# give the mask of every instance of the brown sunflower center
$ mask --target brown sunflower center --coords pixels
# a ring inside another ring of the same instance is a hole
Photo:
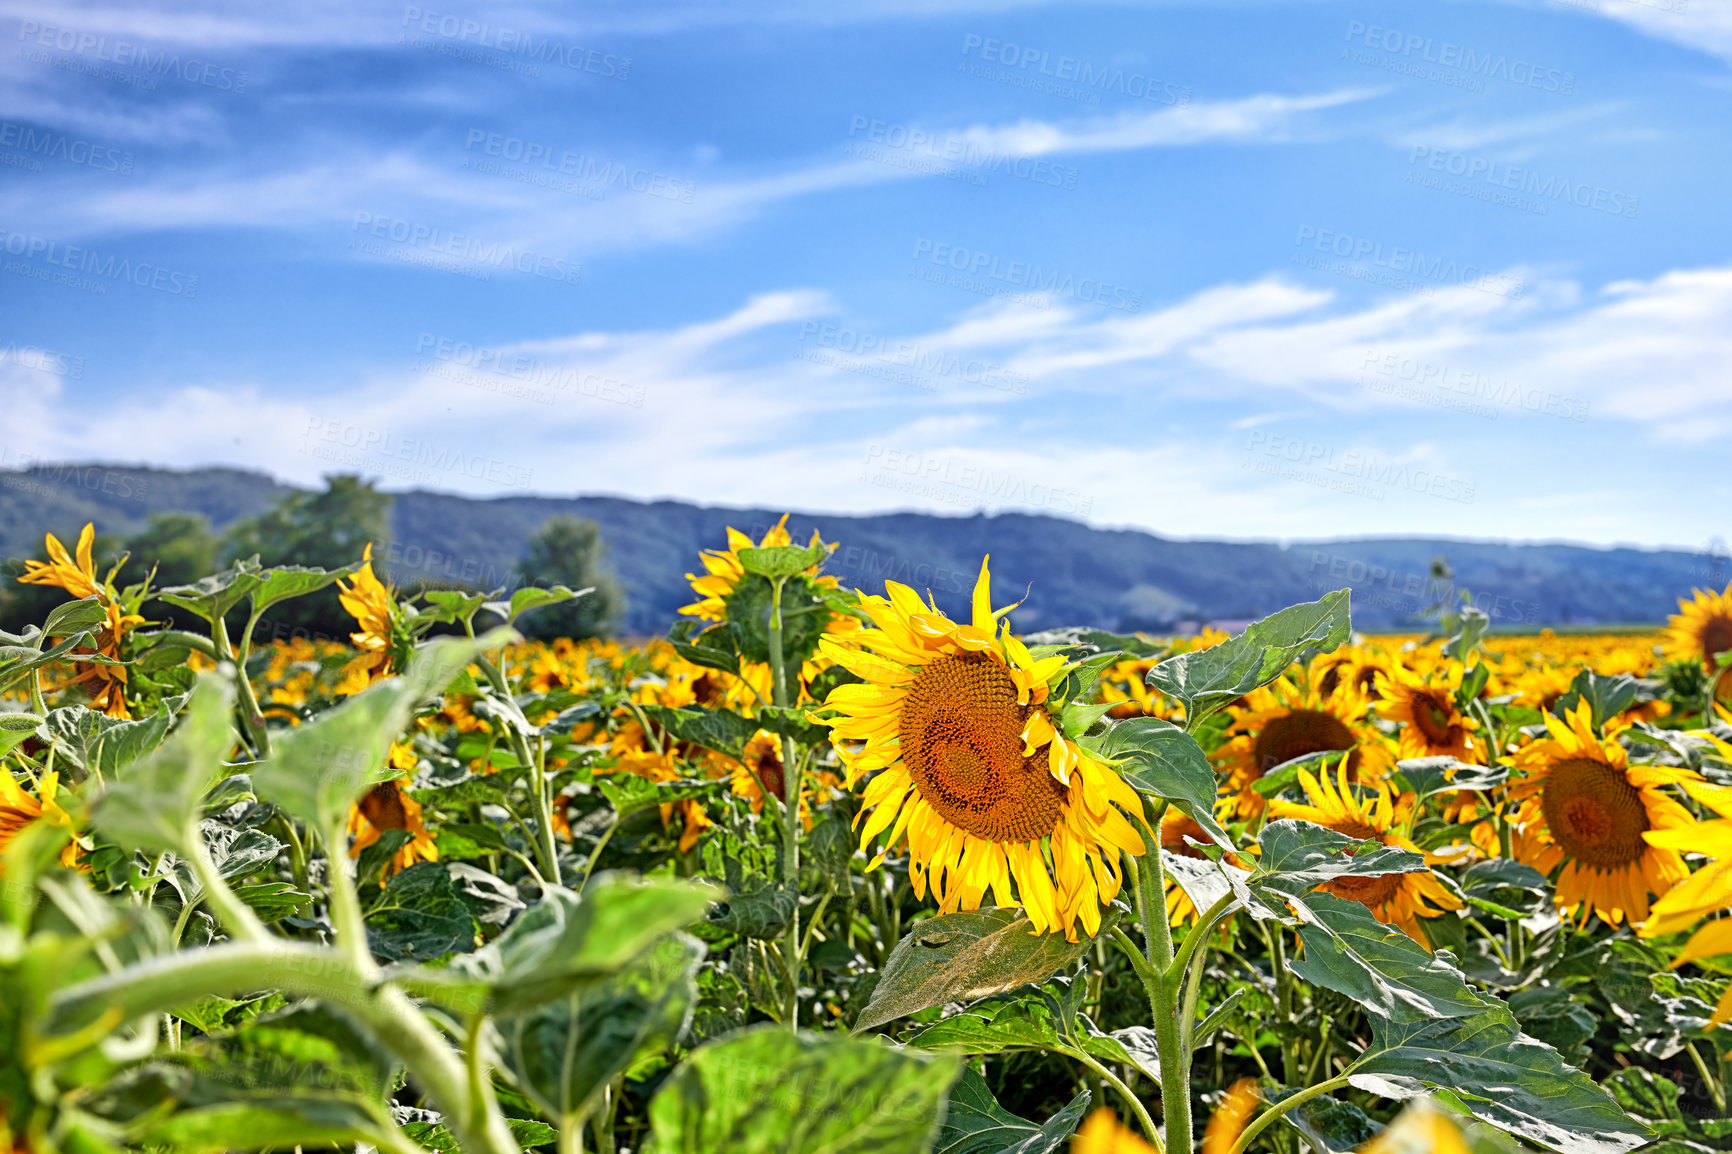
[[[1300,709],[1266,721],[1253,744],[1253,754],[1259,775],[1291,759],[1319,752],[1348,749],[1355,744],[1354,735],[1347,725],[1338,718],[1325,711]]]
[[[374,785],[360,801],[359,807],[363,815],[375,829],[409,829],[409,822],[399,783],[393,780]]]
[[[1706,667],[1711,671],[1715,668],[1714,659],[1717,654],[1732,649],[1732,618],[1716,614],[1710,617],[1703,623],[1700,634],[1702,656]]]
[[[1651,826],[1640,793],[1619,771],[1602,761],[1589,758],[1573,758],[1555,763],[1547,774],[1542,793],[1542,811],[1553,838],[1572,859],[1603,872],[1626,867],[1641,859],[1647,847],[1642,835]]]
[[[1369,907],[1375,907],[1393,899],[1400,890],[1402,874],[1380,874],[1366,876],[1350,875],[1333,879],[1320,887],[1323,891],[1346,900],[1359,902]]]
[[[1452,744],[1460,735],[1460,727],[1452,722],[1454,714],[1451,704],[1444,700],[1438,691],[1424,690],[1414,690],[1410,699],[1411,712],[1415,724],[1428,743],[1434,746]]]
[[[1028,710],[1018,704],[1015,683],[1002,665],[983,654],[944,656],[926,666],[909,687],[898,719],[902,756],[923,798],[945,819],[973,835],[996,842],[1027,842],[1049,835],[1058,823],[1067,789],[1048,773],[1044,748],[1033,757],[1023,757],[1021,736]]]

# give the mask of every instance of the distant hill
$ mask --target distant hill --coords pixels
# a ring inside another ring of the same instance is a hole
[[[1119,630],[1167,630],[1201,622],[1242,622],[1340,586],[1352,586],[1355,623],[1368,630],[1414,625],[1440,592],[1429,576],[1432,558],[1447,556],[1457,587],[1470,589],[1500,627],[1661,622],[1694,586],[1723,586],[1732,577],[1725,554],[1412,538],[1358,539],[1288,545],[1169,540],[1144,531],[1100,529],[1055,517],[1015,513],[953,517],[908,513],[862,516],[796,512],[789,526],[802,542],[817,527],[825,540],[841,542],[827,567],[847,584],[877,592],[887,577],[930,591],[951,614],[962,613],[983,553],[992,553],[997,603],[1028,594],[1014,619],[1021,630],[1080,624]],[[728,525],[759,536],[782,511],[713,508],[672,501],[645,502],[613,497],[465,497],[413,490],[394,496],[392,541],[382,558],[398,584],[425,578],[487,586],[507,584],[530,535],[550,516],[564,512],[598,521],[631,605],[624,629],[634,635],[660,634],[691,597],[684,575],[697,569],[699,550],[723,546]],[[176,470],[83,463],[0,473],[0,557],[28,556],[47,530],[65,537],[92,520],[100,531],[123,536],[142,528],[151,512],[184,511],[203,514],[217,529],[267,508],[292,488],[260,473],[226,468]]]

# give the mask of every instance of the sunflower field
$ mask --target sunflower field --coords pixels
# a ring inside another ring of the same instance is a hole
[[[339,571],[240,563],[188,586],[117,585],[92,563],[89,526],[69,549],[55,537],[21,580],[68,594],[44,621],[0,643],[0,1152],[295,1150],[792,1154],[1459,1151],[1732,1151],[1732,883],[1732,593],[1698,592],[1663,633],[1493,636],[1471,602],[1446,608],[1432,636],[1355,635],[1345,589],[1226,633],[1164,639],[1079,628],[1016,636],[985,559],[964,621],[902,584],[856,592],[823,573],[830,544],[737,534],[694,560],[693,599],[665,640],[525,643],[514,624],[583,590],[393,590],[364,556]],[[254,640],[273,606],[334,585],[355,623],[352,643]],[[203,630],[164,627],[170,606]]]

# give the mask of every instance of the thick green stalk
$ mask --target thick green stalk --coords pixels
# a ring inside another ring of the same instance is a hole
[[[239,899],[222,878],[210,857],[201,833],[195,829],[190,831],[186,840],[190,861],[203,889],[203,899],[216,913],[219,920],[235,940],[257,943],[271,941],[271,935],[252,909]],[[183,919],[188,911],[183,909]]]
[[[229,639],[224,618],[212,618],[212,640],[221,659],[234,664],[236,687],[241,706],[240,712],[243,728],[255,754],[261,760],[269,755],[269,741],[264,732],[263,718],[245,670],[244,660],[239,658]]]
[[[793,912],[788,925],[785,952],[789,982],[786,1015],[790,1029],[798,1029],[798,988],[802,957],[799,930],[799,894],[798,890],[800,773],[795,761],[792,739],[785,736],[780,740],[783,769],[782,817],[784,842],[783,859],[783,879],[785,888],[793,895]],[[781,596],[786,577],[772,578],[771,612],[768,624],[768,645],[772,677],[772,703],[780,709],[788,705],[781,605]]]
[[[482,1127],[472,1127],[465,1064],[411,999],[393,987],[376,987],[342,955],[330,949],[274,939],[263,943],[232,943],[172,954],[58,991],[54,999],[54,1015],[70,1025],[117,1011],[123,1020],[165,1012],[208,996],[231,996],[269,987],[292,996],[317,998],[338,1006],[358,1018],[405,1067],[454,1127],[460,1148],[491,1154],[519,1154],[517,1146],[502,1115],[495,1109]]]
[[[255,609],[245,625],[236,657],[237,683],[250,734],[254,737],[260,759],[268,758],[271,752],[268,728],[255,692],[246,673],[246,664],[250,656],[253,633],[261,611]]]
[[[1163,1115],[1167,1147],[1178,1153],[1192,1150],[1192,1114],[1189,1083],[1190,1055],[1180,1028],[1178,998],[1181,972],[1173,975],[1174,953],[1164,896],[1159,841],[1156,835],[1164,805],[1158,808],[1145,803],[1146,820],[1138,825],[1146,849],[1138,869],[1138,904],[1145,937],[1145,956],[1155,974],[1144,982],[1149,991],[1159,1059]]]
[[[337,946],[358,974],[373,977],[379,970],[372,955],[346,846],[346,837],[341,824],[334,822],[323,833],[327,867],[327,886],[331,919],[335,933]]]

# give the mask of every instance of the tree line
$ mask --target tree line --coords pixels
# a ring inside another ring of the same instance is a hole
[[[265,566],[314,566],[333,570],[357,562],[370,542],[376,559],[388,556],[392,496],[358,475],[336,474],[326,477],[323,491],[292,492],[263,513],[216,531],[205,517],[188,513],[152,513],[144,527],[126,537],[98,533],[92,553],[99,576],[124,558],[114,583],[120,588],[150,579],[155,589],[191,583],[223,566],[257,555]],[[579,639],[610,635],[625,615],[626,595],[606,559],[606,547],[596,522],[562,513],[549,518],[533,536],[515,569],[519,584],[594,589],[587,597],[541,610],[524,621],[524,633],[541,640],[563,637]],[[280,604],[263,619],[267,635],[283,637],[298,635],[344,639],[355,625],[331,589]],[[19,584],[15,578],[24,571],[23,558],[13,558],[0,567],[0,628],[12,631],[40,620],[67,595],[53,586]],[[154,601],[145,607],[152,617],[185,628],[197,624],[182,611]],[[420,579],[406,585],[405,591],[462,587],[460,582]],[[67,526],[58,535],[71,550],[78,526]],[[375,572],[388,583],[392,577],[382,560],[375,561]],[[45,548],[40,545],[34,559],[47,560]]]

